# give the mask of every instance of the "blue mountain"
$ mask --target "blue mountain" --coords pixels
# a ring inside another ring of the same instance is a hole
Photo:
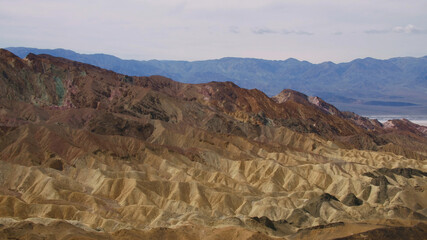
[[[364,114],[427,115],[427,56],[419,58],[409,57],[404,57],[381,60],[372,58],[356,59],[350,62],[340,63],[327,62],[316,64],[305,61],[300,61],[292,58],[278,61],[249,58],[234,58],[230,57],[212,60],[192,61],[148,60],[149,61],[124,60],[111,55],[101,54],[80,54],[70,50],[60,49],[42,49],[18,47],[5,48],[23,59],[28,53],[41,54],[47,54],[90,64],[124,74],[137,76],[162,75],[181,82],[198,83],[213,81],[231,81],[244,88],[257,88],[271,96],[278,94],[282,89],[292,89],[320,97],[342,109]]]

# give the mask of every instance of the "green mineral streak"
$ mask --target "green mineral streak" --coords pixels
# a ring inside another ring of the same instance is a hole
[[[83,72],[80,72],[80,76],[86,76],[87,75],[85,71],[81,71]]]
[[[56,93],[58,97],[58,106],[63,104],[63,101],[65,93],[65,89],[62,81],[59,77],[55,77],[54,79],[55,81]]]
[[[44,83],[40,74],[38,74],[37,77],[37,85],[39,89],[40,94],[39,92],[40,97],[39,95],[40,99],[44,102],[47,102],[49,99],[45,84]]]

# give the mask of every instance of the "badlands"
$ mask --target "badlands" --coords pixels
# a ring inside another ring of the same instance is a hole
[[[273,98],[260,91],[244,89],[230,82],[213,82],[202,84],[183,84],[161,76],[137,77],[122,75],[90,65],[45,55],[30,54],[22,59],[5,50],[0,51],[0,239],[291,239],[427,239],[427,128],[405,120],[392,120],[383,124],[350,112],[342,112],[320,99],[287,89]]]

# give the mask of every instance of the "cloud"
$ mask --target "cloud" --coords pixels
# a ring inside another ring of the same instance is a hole
[[[285,30],[287,29],[283,30],[282,31],[281,33],[286,35],[290,34],[303,35],[311,35],[315,34],[310,32],[305,31],[301,31],[289,30]]]
[[[364,31],[364,33],[369,34],[380,34],[389,33],[390,31],[391,30],[381,29],[372,29]]]
[[[252,29],[252,32],[255,34],[261,35],[264,34],[272,34],[277,33],[276,31],[265,27],[260,28]]]
[[[339,31],[337,31],[332,34],[334,35],[338,35],[336,36],[343,35],[343,32]]]
[[[305,31],[297,30],[287,30],[285,29],[280,31],[264,27],[262,28],[257,28],[252,30],[253,33],[256,34],[260,35],[263,34],[282,34],[287,35],[291,34],[300,35],[312,35],[315,33]]]
[[[239,27],[234,26],[230,26],[229,29],[230,32],[236,34],[240,33],[240,31]]]
[[[405,26],[397,26],[390,29],[374,29],[363,31],[367,34],[383,34],[390,33],[409,34],[427,34],[427,30],[418,28],[411,24],[409,24]]]
[[[414,34],[427,33],[427,30],[420,29],[411,24],[409,24],[405,26],[397,26],[392,29],[393,32],[398,33]]]

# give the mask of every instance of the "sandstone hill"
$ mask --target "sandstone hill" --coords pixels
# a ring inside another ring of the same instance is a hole
[[[0,239],[300,239],[424,239],[427,233],[427,128],[402,120],[393,120],[385,124],[347,112],[342,112],[317,97],[310,97],[292,90],[284,90],[272,99],[258,89],[243,89],[230,82],[213,82],[201,84],[183,84],[161,76],[137,77],[122,75],[90,65],[45,55],[30,54],[22,59],[5,50],[0,50]]]

